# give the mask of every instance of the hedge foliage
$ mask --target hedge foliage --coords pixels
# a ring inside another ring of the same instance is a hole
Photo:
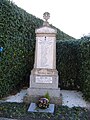
[[[89,39],[86,38],[81,45],[82,53],[82,60],[83,58],[82,63],[82,79],[83,77],[82,81],[83,79],[82,90],[83,94],[86,99],[90,101],[90,36]]]
[[[57,41],[57,69],[59,73],[60,78],[59,80],[60,84],[60,88],[63,89],[79,89],[80,87],[79,83],[80,84],[81,84],[80,81],[82,82],[81,79],[81,68],[82,64],[80,52],[81,52],[80,45],[79,41],[75,41],[71,40],[73,41]]]
[[[7,0],[0,0],[0,97],[7,95],[9,93],[20,84],[24,83],[21,81],[25,81],[27,77],[28,77],[33,66],[34,51],[35,43],[35,29],[41,26],[42,26],[43,22],[44,21],[26,12],[11,2]],[[63,36],[63,39],[69,38],[70,39],[71,37],[65,34],[61,31],[58,29],[57,39],[62,39]],[[28,82],[27,80],[26,82]]]
[[[24,82],[29,84],[29,80],[28,78],[30,74],[30,72],[33,67],[35,43],[35,29],[39,27],[44,23],[41,19],[37,18],[34,16],[25,12],[25,11],[20,8],[19,8],[11,2],[7,0],[0,0],[0,97],[2,97],[8,95],[11,91]],[[77,89],[82,91],[85,98],[89,100],[90,102],[90,39],[86,39],[86,38],[79,40],[69,40],[73,38],[69,36],[58,29],[57,40],[57,69],[59,73],[59,81],[61,89]]]
[[[23,10],[19,8],[15,5],[5,0],[0,0],[0,47],[3,47],[3,51],[1,52],[0,61],[0,97],[1,97],[8,94],[11,91],[19,84],[23,81],[29,72],[30,72],[33,65],[33,53],[34,49],[33,46],[35,39],[35,31],[34,33],[35,28],[40,26],[43,22],[43,21],[27,13]]]
[[[88,39],[84,39],[73,41],[74,40],[70,41],[57,41],[57,69],[59,73],[60,79],[59,78],[60,88],[63,89],[72,89],[81,90],[83,92],[83,96],[88,100],[90,101],[90,38]]]

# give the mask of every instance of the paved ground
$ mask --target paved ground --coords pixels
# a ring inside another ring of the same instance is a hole
[[[6,102],[15,102],[19,103],[23,102],[23,98],[26,94],[27,92],[26,88],[25,90],[21,90],[20,92],[15,95],[9,96],[6,98]]]
[[[71,108],[72,107],[74,106],[87,107],[89,108],[90,107],[90,103],[88,103],[83,99],[82,94],[81,92],[66,90],[61,90],[62,97],[63,101],[63,105],[66,105]],[[7,97],[5,101],[8,102],[17,102],[18,103],[23,102],[23,98],[26,94],[27,92],[26,88],[25,90],[21,90],[20,93],[15,94],[17,95],[14,95]]]
[[[75,91],[65,90],[61,90],[63,102],[62,104],[67,106],[71,108],[72,107],[76,106],[77,107],[87,107],[87,102],[83,99],[82,94],[83,93]]]

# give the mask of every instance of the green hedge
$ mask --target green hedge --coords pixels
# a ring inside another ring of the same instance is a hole
[[[43,21],[27,13],[23,10],[14,5],[8,1],[4,0],[1,0],[0,3],[0,47],[3,47],[3,50],[0,54],[1,55],[0,58],[0,97],[7,95],[9,93],[21,83],[23,83],[23,80],[25,80],[25,76],[28,76],[33,66],[34,46],[33,48],[35,41],[35,28],[40,26],[43,22]]]
[[[57,41],[57,69],[59,73],[59,79],[60,87],[61,89],[65,89],[74,90],[72,89],[81,90],[83,93],[83,95],[86,99],[90,101],[90,39],[80,39],[82,40],[63,41]]]
[[[59,82],[60,80],[60,88],[63,89],[80,89],[80,85],[79,85],[81,81],[80,82],[81,76],[80,78],[81,73],[80,73],[82,61],[81,62],[81,57],[80,53],[81,51],[79,43],[79,41],[57,41],[57,69],[59,73],[60,78]]]
[[[82,54],[82,60],[83,58],[82,65],[82,79],[83,77],[82,81],[83,79],[82,89],[83,95],[86,99],[90,101],[90,37],[88,40],[87,38],[84,40],[83,41],[81,44]]]

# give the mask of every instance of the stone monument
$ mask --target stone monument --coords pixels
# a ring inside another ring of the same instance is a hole
[[[56,69],[56,38],[57,30],[54,28],[50,27],[49,23],[48,22],[49,17],[50,19],[50,14],[47,12],[46,11],[43,15],[43,17],[45,20],[42,27],[39,28],[35,30],[36,35],[36,39],[35,56],[34,67],[32,71],[31,70],[30,81],[30,87],[28,89],[28,95],[31,97],[43,96],[44,95],[48,92],[51,98],[60,98],[60,89],[58,87],[58,71]]]

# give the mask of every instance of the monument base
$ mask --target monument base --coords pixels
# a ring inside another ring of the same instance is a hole
[[[44,69],[35,68],[31,71],[30,80],[30,88],[44,88],[48,89],[49,88],[58,89],[58,71],[55,69],[46,69],[42,68]]]
[[[30,86],[27,90],[27,97],[28,101],[32,102],[36,102],[32,100],[38,98],[39,98],[43,96],[48,92],[52,102],[52,103],[56,104],[55,103],[57,104],[58,102],[61,103],[60,88],[58,88],[58,73],[56,69],[38,69],[34,68],[31,72],[30,79]]]
[[[48,91],[46,91],[41,89],[43,92],[42,96],[40,93],[41,92],[39,92],[38,96],[37,94],[39,90],[40,91],[40,89],[36,90],[38,89],[34,89],[28,88],[27,91],[28,91],[26,95],[27,96],[24,96],[23,102],[27,104],[29,104],[33,102],[36,103],[39,99],[41,97],[46,94],[44,93]],[[62,94],[60,94],[60,89],[56,90],[54,90],[54,92],[52,91],[51,93],[51,89],[49,92],[50,95],[52,92],[55,94],[52,94],[54,96],[50,96],[50,103],[58,105],[62,105]],[[54,95],[58,92],[57,96],[60,96],[58,97],[55,96],[57,95]],[[35,92],[33,92],[34,90]],[[34,95],[32,94],[34,93]],[[55,91],[56,91],[57,92],[55,92]]]
[[[59,89],[47,88],[48,89],[44,88],[28,88],[27,92],[29,96],[33,96],[31,95],[36,96],[36,95],[39,96],[43,96],[48,92],[50,97],[60,97],[60,89],[58,88]]]

